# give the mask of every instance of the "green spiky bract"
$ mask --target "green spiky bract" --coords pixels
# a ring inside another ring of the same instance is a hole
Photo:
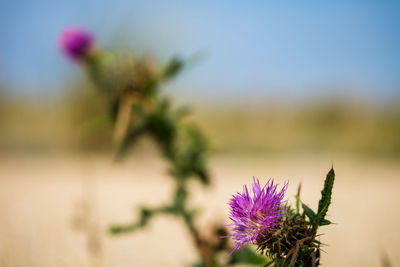
[[[286,215],[282,217],[278,225],[273,232],[267,233],[257,241],[257,247],[260,252],[272,260],[264,266],[274,266],[279,267],[284,266],[295,267],[318,266],[320,263],[320,252],[321,243],[317,238],[318,227],[331,224],[329,220],[325,219],[331,202],[333,185],[334,185],[335,174],[333,168],[327,174],[319,203],[317,213],[305,204],[301,202],[302,211],[300,214],[300,189],[296,197],[296,209],[286,206]]]

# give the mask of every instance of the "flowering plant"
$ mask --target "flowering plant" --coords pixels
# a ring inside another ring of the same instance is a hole
[[[175,57],[165,65],[159,65],[153,60],[146,57],[140,58],[129,56],[120,57],[103,51],[95,45],[94,38],[91,33],[81,28],[72,28],[65,31],[60,40],[61,49],[70,58],[85,68],[92,80],[107,102],[108,115],[113,129],[113,142],[117,158],[121,160],[143,134],[150,136],[157,145],[160,152],[169,165],[169,172],[175,183],[175,190],[170,201],[157,207],[141,207],[139,214],[139,220],[123,225],[110,226],[110,233],[115,234],[131,232],[145,227],[155,215],[168,214],[181,219],[191,236],[199,255],[200,261],[196,266],[225,266],[241,263],[258,265],[264,263],[280,266],[317,266],[319,262],[321,243],[316,239],[318,226],[330,224],[325,218],[330,203],[334,177],[333,169],[328,173],[317,213],[300,201],[300,189],[296,197],[296,209],[292,209],[283,199],[288,183],[279,190],[273,180],[269,180],[265,186],[261,187],[259,180],[254,178],[251,195],[245,185],[243,193],[236,194],[230,201],[232,223],[230,226],[233,232],[230,236],[225,227],[219,224],[212,229],[213,235],[203,234],[195,223],[198,212],[188,206],[189,193],[188,184],[190,179],[198,179],[205,187],[210,184],[209,172],[206,166],[206,158],[208,151],[207,140],[197,126],[184,120],[189,110],[185,108],[175,108],[168,99],[160,94],[160,88],[164,83],[178,74],[188,62]],[[241,248],[249,243],[255,244],[260,252],[268,257],[267,261],[247,247]],[[233,247],[220,236],[233,237],[235,243]],[[221,260],[220,253],[231,254],[228,260]],[[300,214],[300,202],[303,210]]]
[[[314,211],[300,200],[300,185],[296,198],[296,208],[294,209],[287,205],[286,201],[283,201],[284,195],[288,185],[287,182],[279,192],[276,185],[273,180],[269,180],[262,188],[260,185],[259,180],[254,178],[251,195],[245,185],[242,193],[238,193],[232,197],[229,203],[232,234],[227,235],[233,237],[235,244],[233,252],[249,243],[256,245],[258,250],[268,258],[266,266],[318,266],[320,262],[320,248],[322,244],[317,238],[317,231],[320,226],[328,225],[332,223],[325,218],[330,204],[335,175],[333,167],[327,175],[321,195],[317,212]],[[302,213],[300,210],[300,203],[302,208]]]
[[[154,141],[162,155],[169,165],[169,172],[175,184],[175,189],[170,201],[157,207],[141,207],[139,211],[139,219],[130,223],[110,227],[110,233],[117,234],[131,232],[143,228],[157,215],[165,214],[175,216],[183,221],[199,253],[200,266],[219,266],[217,253],[230,250],[230,244],[218,237],[227,233],[222,223],[212,228],[212,235],[204,234],[197,226],[195,221],[198,211],[189,207],[188,203],[189,195],[188,184],[190,179],[197,179],[205,186],[209,185],[210,179],[206,163],[206,158],[208,150],[208,142],[198,127],[194,124],[183,120],[190,111],[187,107],[175,108],[168,99],[160,94],[160,88],[163,84],[177,75],[191,60],[182,60],[176,57],[172,59],[165,65],[157,64],[153,59],[146,57],[139,58],[132,55],[122,57],[102,51],[99,47],[95,47],[94,39],[91,33],[81,28],[73,28],[64,32],[60,41],[63,52],[70,58],[85,68],[94,83],[104,97],[108,105],[109,119],[113,128],[113,141],[116,158],[121,160],[141,136],[148,135]]]

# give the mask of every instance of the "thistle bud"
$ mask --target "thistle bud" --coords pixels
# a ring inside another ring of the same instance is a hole
[[[63,52],[70,58],[75,61],[80,62],[86,58],[92,50],[94,45],[94,39],[91,33],[86,30],[82,28],[74,27],[76,28],[68,28],[61,33],[60,42],[60,47]]]

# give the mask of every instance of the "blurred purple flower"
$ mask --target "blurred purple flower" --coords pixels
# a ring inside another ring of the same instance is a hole
[[[233,233],[229,235],[234,239],[235,246],[232,253],[251,241],[255,245],[259,239],[272,232],[280,219],[285,214],[285,208],[282,203],[283,198],[288,185],[286,182],[282,188],[278,193],[277,188],[277,184],[271,179],[261,188],[259,180],[254,177],[253,176],[252,195],[250,195],[246,185],[244,185],[244,189],[242,193],[238,193],[232,197],[229,203],[230,207],[230,218],[233,223],[229,225]]]
[[[66,28],[61,35],[60,42],[60,46],[63,52],[69,57],[75,61],[81,61],[89,53],[92,48],[94,44],[94,39],[91,33],[82,28],[75,27],[73,28]]]

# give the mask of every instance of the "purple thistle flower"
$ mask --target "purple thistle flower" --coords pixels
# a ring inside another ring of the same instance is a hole
[[[227,236],[232,236],[234,240],[235,246],[232,253],[240,248],[250,242],[256,244],[259,239],[272,232],[280,219],[285,213],[285,208],[282,204],[284,195],[289,183],[285,183],[282,189],[278,192],[276,183],[275,185],[273,179],[269,179],[267,183],[261,188],[259,180],[253,177],[252,194],[251,196],[245,184],[244,189],[242,193],[238,193],[232,197],[229,203],[230,207],[230,218],[233,224],[229,224],[233,233]]]
[[[60,46],[63,52],[74,61],[80,61],[90,52],[93,47],[94,39],[91,33],[82,28],[75,27],[73,28],[69,28],[63,31],[60,40]]]

